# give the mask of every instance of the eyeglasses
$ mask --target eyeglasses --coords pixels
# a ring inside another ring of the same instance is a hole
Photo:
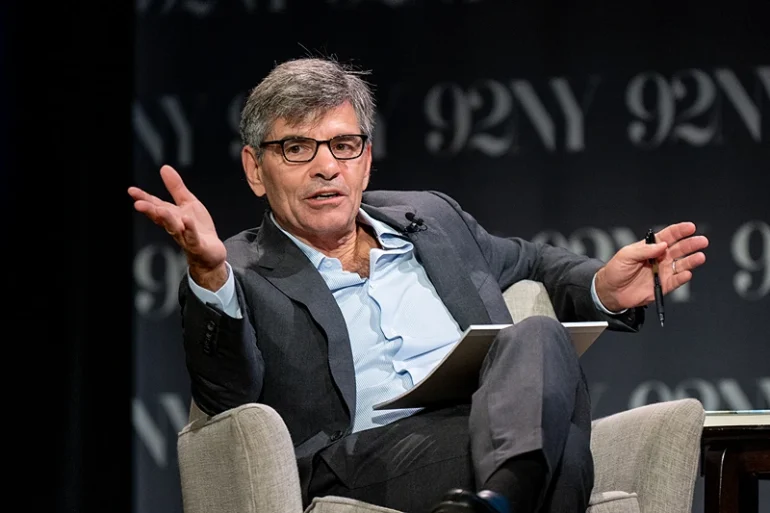
[[[331,153],[337,160],[350,160],[355,159],[361,156],[368,136],[363,134],[350,134],[346,135],[340,135],[328,140],[316,140],[311,138],[299,137],[292,137],[279,140],[270,141],[266,141],[260,144],[261,148],[271,145],[280,145],[284,157],[288,162],[303,163],[312,161],[315,157],[317,153],[319,145],[324,144],[328,145]]]

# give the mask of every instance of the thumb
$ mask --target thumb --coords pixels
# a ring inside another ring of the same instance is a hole
[[[188,190],[178,172],[172,167],[168,165],[164,165],[161,169],[160,174],[166,188],[171,195],[177,205],[196,199],[194,195]]]
[[[664,255],[668,247],[667,242],[660,242],[653,244],[648,244],[642,241],[629,246],[628,257],[635,261],[645,261],[651,259],[656,259]]]

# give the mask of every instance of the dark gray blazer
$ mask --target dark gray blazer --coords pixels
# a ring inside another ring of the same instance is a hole
[[[228,260],[234,270],[237,294],[244,319],[233,319],[212,306],[202,304],[182,280],[180,291],[187,368],[190,374],[193,400],[205,412],[212,415],[251,401],[271,405],[284,419],[294,442],[304,492],[313,455],[350,431],[355,410],[356,392],[351,346],[344,318],[325,282],[303,253],[265,216],[260,228],[245,231],[227,240]],[[471,324],[506,324],[512,321],[502,295],[504,289],[523,278],[544,282],[561,321],[607,320],[611,330],[636,331],[643,321],[643,309],[635,309],[615,318],[598,312],[589,293],[592,276],[603,264],[556,247],[490,235],[452,199],[438,192],[365,192],[362,207],[369,215],[403,232],[415,246],[416,255],[449,311],[463,330]],[[424,231],[406,232],[408,211],[423,219]]]

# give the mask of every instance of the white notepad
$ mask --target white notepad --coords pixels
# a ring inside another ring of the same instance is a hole
[[[770,410],[766,409],[764,410],[730,410],[706,411],[704,423],[704,427],[722,427],[745,426],[770,426]]]
[[[512,324],[498,324],[494,325],[470,325],[457,344],[425,378],[409,390],[392,399],[376,404],[373,410],[380,410],[423,407],[467,403],[478,386],[480,368],[491,344],[498,332]],[[606,321],[562,323],[569,332],[578,356],[582,355],[608,326]]]

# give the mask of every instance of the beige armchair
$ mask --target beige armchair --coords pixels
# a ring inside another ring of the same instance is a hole
[[[302,513],[301,493],[292,442],[288,430],[279,415],[267,405],[254,403],[241,406],[209,418],[192,404],[189,423],[178,435],[178,453],[184,513]],[[643,406],[595,420],[593,424],[591,445],[595,466],[595,484],[588,513],[690,513],[699,460],[700,442],[705,413],[701,403],[694,399],[684,399]],[[531,314],[555,316],[545,288],[540,283],[524,281],[516,284],[504,293],[515,323]],[[316,498],[305,513],[401,513],[392,510],[341,497]]]

